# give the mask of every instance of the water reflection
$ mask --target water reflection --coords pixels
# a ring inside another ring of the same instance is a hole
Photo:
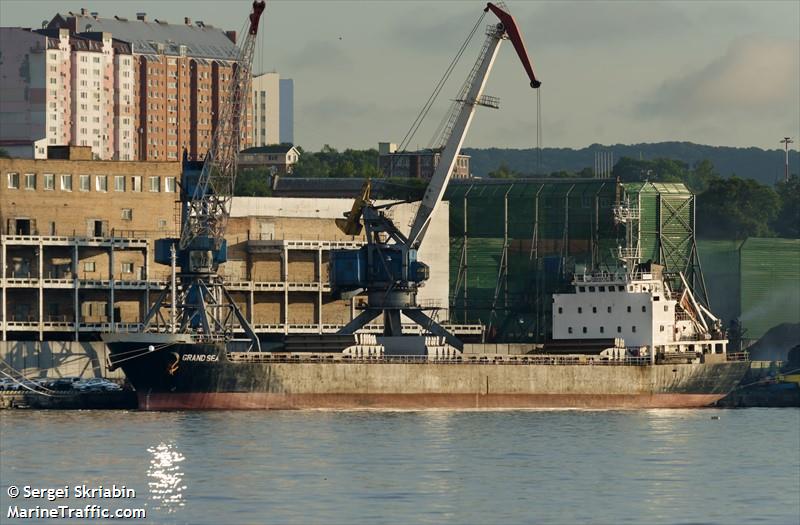
[[[148,482],[150,497],[154,504],[153,508],[171,513],[175,512],[185,505],[183,493],[187,487],[183,483],[184,473],[179,466],[185,459],[184,455],[177,450],[175,443],[162,443],[147,449],[152,456],[147,474],[150,479]]]

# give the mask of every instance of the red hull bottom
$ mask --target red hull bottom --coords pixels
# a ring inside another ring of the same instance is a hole
[[[281,394],[252,392],[248,393],[139,393],[139,408],[143,410],[270,409],[281,410],[304,409],[328,409],[351,410],[356,409],[413,410],[436,409],[525,409],[548,408],[621,409],[659,408],[695,408],[708,406],[722,398],[724,394],[695,394],[663,393],[634,395],[630,394]]]

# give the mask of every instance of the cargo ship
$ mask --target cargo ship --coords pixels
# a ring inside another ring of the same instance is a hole
[[[165,333],[105,334],[112,367],[121,367],[137,392],[140,410],[224,409],[492,409],[575,408],[608,409],[702,407],[712,405],[736,387],[750,365],[739,354],[728,354],[726,337],[687,289],[672,292],[658,265],[638,265],[634,272],[581,274],[574,277],[571,291],[553,296],[553,340],[524,354],[504,355],[481,352],[481,345],[467,345],[463,353],[448,345],[442,338],[430,336],[423,339],[424,352],[412,354],[396,347],[396,339],[366,334],[327,336],[309,336],[291,341],[272,351],[239,351],[236,341],[198,340],[198,335]]]

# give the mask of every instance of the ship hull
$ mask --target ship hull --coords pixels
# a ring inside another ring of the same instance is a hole
[[[112,362],[118,362],[137,391],[140,410],[230,409],[501,409],[568,408],[608,409],[665,408],[685,408],[709,406],[735,388],[749,364],[738,362],[627,366],[618,365],[473,363],[397,362],[388,360],[351,362],[342,360],[284,362],[232,361],[224,348],[208,345],[177,344],[141,354],[142,343],[108,342]]]

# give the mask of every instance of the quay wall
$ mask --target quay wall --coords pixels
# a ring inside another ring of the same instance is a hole
[[[121,380],[125,377],[122,370],[109,371],[107,363],[107,348],[103,342],[47,341],[0,341],[0,369],[8,373],[8,366],[21,373],[29,379],[68,377],[80,377],[84,378],[101,377]]]

